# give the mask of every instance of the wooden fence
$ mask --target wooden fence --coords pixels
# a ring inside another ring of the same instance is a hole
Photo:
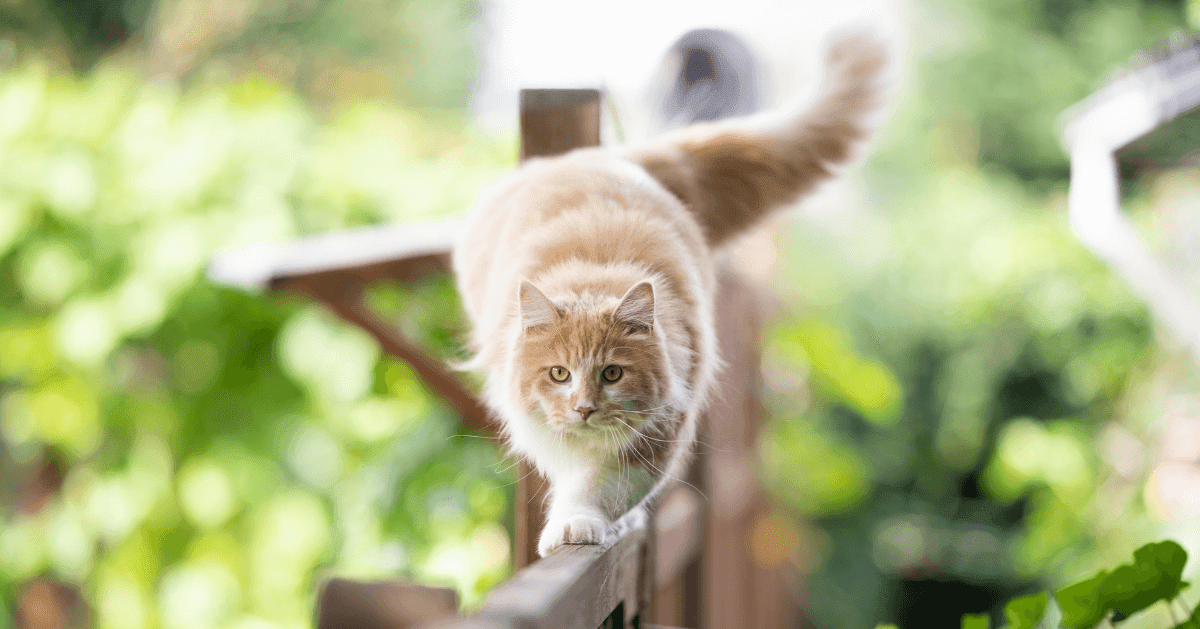
[[[727,365],[707,418],[702,445],[688,479],[693,488],[677,483],[645,530],[633,530],[607,550],[596,546],[566,546],[538,561],[535,543],[542,524],[543,481],[522,465],[517,491],[514,550],[515,576],[492,591],[478,612],[459,618],[452,590],[391,583],[367,584],[333,579],[322,591],[317,618],[319,629],[401,629],[406,627],[548,629],[648,627],[650,622],[679,627],[776,629],[801,625],[801,619],[785,566],[794,547],[781,533],[755,473],[755,449],[762,412],[759,403],[759,333],[762,318],[752,290],[729,269],[721,270],[718,321],[720,348]],[[364,303],[364,291],[371,282],[386,279],[404,282],[449,270],[450,249],[461,225],[457,219],[424,224],[356,229],[282,244],[224,252],[214,260],[209,273],[215,280],[252,289],[301,290],[374,336],[385,351],[409,363],[427,385],[450,403],[468,426],[493,435],[495,426],[475,396],[444,365],[370,312]],[[521,97],[521,158],[549,156],[600,143],[600,94],[594,90],[524,90]]]

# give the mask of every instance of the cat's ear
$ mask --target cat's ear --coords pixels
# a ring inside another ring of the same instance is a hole
[[[616,320],[625,323],[628,327],[629,332],[648,332],[653,328],[655,309],[653,287],[649,281],[643,281],[630,288],[622,299],[614,314]]]
[[[527,330],[531,328],[552,323],[562,314],[538,288],[528,281],[524,281],[520,284],[519,293],[520,316],[523,329]]]

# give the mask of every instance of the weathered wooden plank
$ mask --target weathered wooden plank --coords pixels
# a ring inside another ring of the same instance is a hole
[[[697,490],[678,483],[663,499],[655,520],[655,584],[657,589],[652,608],[643,612],[642,618],[673,625],[698,627],[699,613],[692,614],[692,625],[687,623],[689,606],[699,610],[700,591],[698,573],[704,541],[703,533],[707,511]]]
[[[518,567],[529,566],[539,559],[537,549],[539,536],[545,522],[544,513],[547,496],[548,482],[528,461],[520,460],[517,470],[519,475],[515,494],[514,515],[514,564]]]
[[[664,585],[660,585],[654,600],[654,608],[650,612],[648,618],[656,622],[664,623],[683,624],[681,620],[683,616],[685,599],[684,595],[685,589],[681,578],[677,578],[668,582]]]
[[[449,619],[445,619],[433,622],[421,627],[420,629],[517,629],[517,625],[513,622],[502,619],[491,618],[493,619],[468,617],[469,618]]]
[[[214,282],[250,290],[263,290],[280,281],[307,278],[313,281],[336,281],[345,284],[350,277],[364,283],[380,279],[414,279],[428,273],[449,269],[449,254],[456,238],[462,228],[462,217],[455,217],[421,223],[395,224],[356,228],[284,242],[228,249],[217,253],[209,264],[208,275]]]
[[[361,294],[362,284],[353,283],[342,286],[293,278],[281,286],[303,290],[326,304],[344,319],[361,327],[375,338],[386,352],[407,362],[425,383],[452,406],[466,424],[488,435],[495,435],[499,432],[492,422],[490,413],[474,394],[439,360],[405,339],[393,327],[382,322],[368,310]]]
[[[334,578],[323,586],[319,599],[317,629],[406,629],[424,626],[436,620],[454,617],[457,612],[457,595],[452,589],[395,583],[363,583]]]
[[[685,568],[678,578],[681,595],[680,615],[667,623],[667,617],[657,618],[657,622],[699,629],[703,623],[704,610],[708,596],[704,589],[706,560],[705,555],[709,533],[708,510],[711,506],[707,460],[712,442],[708,435],[707,426],[701,426],[700,439],[703,443],[697,444],[697,456],[686,478],[690,484],[699,490],[700,503],[699,528],[700,547],[697,551],[697,556]]]
[[[666,587],[679,578],[690,563],[694,561],[699,555],[702,544],[701,499],[695,490],[685,485],[677,485],[664,498],[656,514],[655,523],[655,550],[656,583],[657,587]]]
[[[547,557],[519,571],[508,581],[498,586],[489,594],[483,607],[469,618],[456,622],[444,623],[446,628],[461,629],[480,627],[511,627],[515,629],[597,629],[619,606],[622,610],[624,626],[628,627],[643,603],[645,586],[642,570],[647,539],[647,529],[636,527],[609,548],[593,545],[570,545],[562,547]]]
[[[366,309],[362,292],[369,283],[380,279],[413,280],[435,272],[448,271],[451,247],[462,227],[461,217],[421,223],[358,228],[282,243],[226,250],[217,254],[209,266],[209,277],[217,282],[250,290],[272,289],[277,291],[296,290],[304,292],[327,305],[343,318],[361,327],[375,338],[386,352],[407,362],[429,387],[448,402],[468,425],[489,435],[496,435],[489,413],[476,397],[444,363],[402,337],[392,326],[381,321]]]
[[[746,348],[756,345],[757,323],[747,286],[726,272],[720,278],[717,320],[720,349],[726,365],[721,374],[718,390],[708,411],[708,437],[718,450],[709,453],[707,474],[709,478],[709,536],[706,557],[705,575],[708,597],[702,627],[750,626],[754,615],[747,592],[752,572],[745,543],[747,508],[755,491],[752,469],[746,457],[745,425],[750,422],[747,403],[754,376],[751,371],[757,367]]]
[[[600,144],[600,93],[593,89],[523,89],[520,94],[520,159],[554,156],[578,148],[596,146]],[[516,493],[514,558],[516,567],[526,566],[538,560],[537,550],[538,538],[544,525],[544,508],[547,486],[546,481],[523,460],[518,467],[519,479]]]
[[[720,277],[717,324],[722,357],[726,362],[717,393],[709,410],[709,438],[714,447],[708,458],[709,532],[704,571],[707,594],[702,627],[750,627],[769,629],[794,626],[798,613],[789,592],[783,566],[766,567],[755,565],[749,544],[756,523],[770,508],[769,501],[756,476],[754,463],[763,413],[760,400],[761,372],[759,347],[762,316],[753,289],[726,268]]]
[[[522,89],[520,95],[520,127],[521,138],[520,159],[555,156],[580,147],[598,146],[600,142],[600,95],[597,89]]]

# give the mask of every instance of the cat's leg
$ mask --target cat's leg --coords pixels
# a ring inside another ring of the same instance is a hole
[[[608,494],[616,489],[611,472],[600,466],[580,466],[577,468],[551,475],[549,479],[551,486],[545,526],[542,531],[538,547],[539,555],[544,557],[563,544],[605,544],[610,533],[611,519],[605,508],[613,499]]]

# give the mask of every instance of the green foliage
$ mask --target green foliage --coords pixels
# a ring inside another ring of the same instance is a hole
[[[967,614],[962,617],[960,625],[961,629],[989,629],[990,625],[990,620],[988,614],[982,613],[980,614]]]
[[[35,59],[0,74],[0,476],[0,617],[6,621],[29,580],[47,579],[78,587],[100,628],[308,626],[316,584],[328,574],[364,579],[408,578],[454,586],[468,605],[507,574],[512,471],[489,439],[459,435],[459,419],[402,364],[386,357],[370,337],[305,300],[283,295],[251,295],[209,284],[203,270],[216,250],[385,221],[415,221],[463,211],[483,184],[513,164],[513,145],[480,137],[460,110],[431,115],[381,102],[345,104],[325,123],[287,87],[261,79],[181,90],[145,78],[116,58],[78,77]],[[462,331],[461,313],[448,277],[440,277],[409,290],[432,310],[404,307],[404,325],[421,327],[414,340],[443,351]],[[15,491],[38,486],[40,468],[64,470],[63,488],[39,508],[19,508]]]
[[[52,60],[55,65],[69,65],[80,71],[90,71],[114,53],[125,58],[131,66],[149,65],[155,75],[170,75],[186,84],[225,86],[231,79],[269,79],[305,98],[321,115],[341,109],[348,101],[385,99],[428,110],[423,115],[434,118],[445,110],[461,110],[467,106],[478,63],[467,32],[480,17],[477,0],[323,0],[319,2],[281,2],[277,0],[245,0],[225,5],[206,4],[201,0],[20,0],[0,5],[0,67],[17,58]]]
[[[1186,585],[1180,579],[1187,557],[1186,552],[1174,541],[1166,541],[1144,545],[1135,551],[1133,563],[1122,565],[1111,571],[1102,571],[1090,578],[1060,589],[1055,594],[1055,599],[1062,612],[1062,626],[1071,629],[1088,629],[1097,625],[1109,617],[1110,612],[1115,612],[1114,620],[1121,620],[1145,609],[1159,601],[1171,602]],[[1009,629],[1033,629],[1039,626],[1047,609],[1048,593],[1042,593],[1013,599],[1005,605],[1005,614]],[[988,622],[986,614],[967,614],[962,617],[962,627],[979,627],[986,629]],[[1187,620],[1176,627],[1192,627],[1200,618],[1200,605]]]
[[[1109,571],[1101,571],[1092,577],[1056,591],[1055,598],[1063,613],[1063,625],[1073,629],[1082,629],[1096,625],[1107,615],[1108,609],[1104,604],[1102,596],[1102,585],[1109,575]]]
[[[1146,545],[1134,552],[1134,563],[1118,566],[1103,582],[1101,588],[1101,596],[1105,603],[1121,616],[1128,617],[1161,600],[1168,601],[1175,597],[1185,586],[1181,581],[1182,572],[1187,560],[1187,553],[1174,541],[1167,541]]]
[[[955,618],[980,604],[937,596],[960,585],[988,598],[1007,599],[1100,562],[1121,563],[1107,555],[1156,527],[1138,491],[1116,494],[1113,465],[1134,460],[1099,448],[1101,435],[1120,433],[1145,452],[1144,431],[1162,415],[1155,392],[1140,388],[1157,367],[1154,324],[1120,279],[1077,242],[1066,221],[1068,162],[1057,133],[1060,113],[1099,85],[1108,71],[1185,24],[1184,6],[1178,2],[980,1],[922,3],[912,34],[917,59],[901,102],[865,172],[870,188],[868,209],[797,221],[782,240],[784,313],[766,335],[767,407],[776,423],[764,437],[762,464],[776,499],[816,522],[821,542],[834,549],[817,560],[810,579],[814,624],[821,629],[869,625],[900,600],[913,616],[901,625],[930,626],[947,623],[933,614],[950,604]],[[1121,157],[1129,172],[1180,153],[1163,141],[1195,148],[1194,122],[1184,120]],[[1130,184],[1127,205],[1140,220],[1149,220],[1158,179]],[[1083,599],[1063,604],[1068,623],[1088,623],[1090,605]],[[1139,488],[1149,470],[1135,466],[1120,473]]]
[[[1008,629],[1035,629],[1045,614],[1048,598],[1048,592],[1042,592],[1037,594],[1014,599],[1008,602],[1004,608]]]
[[[1188,585],[1180,580],[1188,554],[1173,540],[1148,544],[1134,552],[1134,563],[1120,565],[1112,571],[1102,571],[1090,578],[1062,589],[1055,595],[1064,613],[1064,625],[1076,629],[1094,626],[1112,610],[1120,618],[1128,617],[1147,608],[1158,601],[1171,601]]]
[[[835,436],[823,433],[805,422],[796,421],[779,424],[771,429],[761,454],[768,471],[766,480],[783,500],[806,513],[817,515],[832,515],[853,509],[869,495],[870,472],[869,464],[854,446]]]
[[[901,390],[893,375],[882,363],[857,355],[844,333],[826,321],[816,320],[800,323],[780,332],[777,340],[779,351],[797,360],[808,362],[818,383],[842,399],[865,417],[878,424],[888,426],[895,422],[900,403]]]

